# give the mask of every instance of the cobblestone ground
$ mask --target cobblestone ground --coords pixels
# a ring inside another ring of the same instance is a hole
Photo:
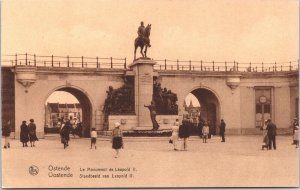
[[[218,137],[210,138],[206,144],[200,139],[194,137],[189,140],[188,151],[174,151],[172,145],[168,143],[168,138],[125,138],[125,148],[120,151],[120,158],[114,158],[114,152],[109,141],[100,137],[97,142],[97,149],[90,149],[90,139],[71,138],[70,146],[64,150],[59,138],[53,137],[39,140],[33,148],[29,147],[23,148],[18,140],[11,140],[11,149],[2,149],[2,187],[9,187],[83,187],[183,187],[294,187],[299,186],[299,150],[292,144],[291,136],[277,136],[277,150],[261,150],[262,136],[227,136],[226,143],[221,143]],[[37,166],[39,170],[38,175],[31,175],[28,170],[32,165]],[[70,170],[49,171],[56,167],[66,167],[70,167]],[[73,177],[55,177],[59,175],[70,176],[71,173]]]

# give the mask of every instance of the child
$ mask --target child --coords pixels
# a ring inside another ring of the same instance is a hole
[[[296,145],[296,148],[300,147],[299,146],[299,126],[295,126],[294,135],[293,134],[293,139]]]
[[[95,150],[96,148],[96,143],[97,133],[95,129],[96,128],[92,128],[91,135],[91,150],[93,145],[95,146]]]
[[[207,139],[209,132],[209,125],[208,127],[207,123],[206,121],[202,129],[202,133],[203,143],[207,143]]]

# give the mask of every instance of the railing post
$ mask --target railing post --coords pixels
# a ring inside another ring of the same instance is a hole
[[[125,58],[124,68],[125,70],[127,66],[126,63],[126,56]]]
[[[225,70],[227,73],[227,62],[225,60]]]
[[[275,60],[275,71],[277,71],[276,62]]]
[[[167,68],[166,59],[164,60],[165,64],[165,70],[167,70]]]
[[[281,72],[282,70],[282,64],[281,66]]]
[[[98,55],[96,58],[97,66],[98,69],[99,67],[98,57]]]
[[[213,72],[214,70],[214,60],[213,62]]]
[[[15,65],[17,65],[17,54],[15,54]]]
[[[27,53],[25,54],[26,58],[25,56],[25,62],[27,66]]]
[[[202,60],[200,61],[201,65],[201,72],[202,70]]]
[[[179,70],[179,60],[177,58],[177,70]]]
[[[113,68],[112,57],[110,58],[111,64],[111,68]]]
[[[52,56],[51,62],[52,68],[54,66],[53,63],[53,54]]]
[[[60,66],[60,60],[59,62],[59,68]]]
[[[69,54],[67,57],[67,67],[69,67]]]
[[[82,69],[84,67],[84,63],[83,59],[84,59],[82,55]]]
[[[250,64],[250,73],[252,70],[251,65],[251,61]]]
[[[237,61],[236,64],[237,62],[237,72],[239,70],[239,66]]]
[[[46,68],[46,61],[44,61],[44,65]]]
[[[262,61],[262,72],[264,72],[264,66]]]
[[[291,61],[289,62],[290,64],[290,72],[292,70]]]
[[[36,55],[34,53],[34,66],[36,66]]]
[[[189,67],[191,71],[191,60],[189,60]]]

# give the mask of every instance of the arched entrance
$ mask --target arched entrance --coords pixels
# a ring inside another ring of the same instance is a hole
[[[56,104],[50,104],[46,102],[45,115],[45,131],[47,126],[52,125],[49,127],[55,127],[54,122],[54,118],[58,119],[60,121],[63,119],[69,119],[71,118],[79,123],[80,122],[82,126],[78,132],[84,137],[89,137],[90,135],[90,130],[92,123],[92,105],[89,99],[85,93],[78,89],[71,87],[62,87],[57,89],[48,96],[50,96],[55,92],[65,92],[69,93],[75,97],[78,101],[80,103],[71,103],[59,102],[60,98],[57,98],[58,100]]]
[[[198,88],[191,91],[190,94],[192,94],[194,98],[195,99],[191,101],[190,105],[187,105],[187,109],[191,111],[191,105],[192,101],[196,102],[193,104],[194,108],[193,110],[197,110],[196,109],[200,110],[198,115],[197,122],[197,126],[200,122],[200,120],[207,122],[210,127],[211,134],[215,135],[218,134],[218,130],[217,126],[219,125],[220,121],[220,104],[218,99],[214,92],[206,88]]]

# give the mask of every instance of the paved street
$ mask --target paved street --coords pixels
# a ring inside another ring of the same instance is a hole
[[[221,143],[219,137],[214,137],[204,144],[201,139],[194,137],[190,139],[188,151],[174,151],[172,145],[168,143],[168,138],[125,138],[125,148],[121,150],[119,159],[113,158],[114,152],[108,139],[99,138],[97,142],[97,149],[90,150],[90,139],[71,139],[69,147],[64,150],[59,138],[55,137],[48,137],[37,142],[34,148],[29,147],[23,148],[18,140],[11,140],[11,149],[2,149],[3,187],[103,187],[292,187],[299,186],[299,149],[291,145],[291,136],[277,136],[277,150],[261,151],[262,136],[227,136],[226,143]],[[37,166],[39,170],[37,175],[31,175],[28,170],[31,165]]]

